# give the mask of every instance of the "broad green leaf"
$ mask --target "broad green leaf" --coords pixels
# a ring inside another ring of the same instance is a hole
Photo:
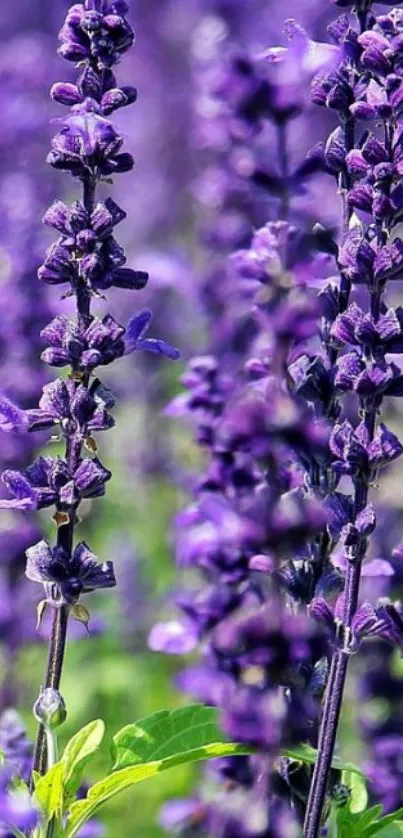
[[[74,795],[80,786],[84,770],[101,744],[105,730],[105,726],[102,720],[98,719],[89,723],[71,738],[65,748],[61,759],[64,775],[64,786],[66,796],[70,797]]]
[[[44,813],[49,822],[53,817],[60,818],[62,813],[63,799],[63,766],[60,761],[52,766],[46,774],[37,781],[34,794],[34,799]]]
[[[342,777],[341,782],[350,788],[351,792],[351,796],[348,805],[348,807],[351,813],[355,814],[363,812],[366,808],[368,801],[368,794],[365,779],[362,775],[354,773],[350,770],[344,770],[342,773]]]
[[[217,708],[196,704],[171,711],[167,710],[159,711],[133,724],[126,726],[114,736],[112,746],[113,770],[120,769],[140,764],[164,760],[171,757],[180,755],[187,762],[193,751],[199,753],[201,748],[213,746],[217,747],[221,742],[227,748],[226,738],[219,726],[219,713]],[[210,755],[206,752],[206,759]],[[204,756],[198,756],[199,760]]]
[[[317,757],[317,750],[308,744],[303,744],[286,750],[282,751],[282,755],[294,760],[309,764],[315,764]],[[346,771],[363,776],[364,776],[363,772],[358,767],[351,763],[346,762],[337,756],[334,756],[332,762],[332,768],[342,771]]]
[[[74,802],[71,806],[66,828],[65,838],[73,838],[84,823],[90,819],[98,808],[116,794],[133,785],[155,776],[164,771],[182,764],[213,758],[248,754],[252,751],[246,746],[225,741],[224,737],[218,726],[218,710],[200,705],[193,705],[176,711],[160,711],[121,730],[114,738],[112,750],[115,761],[113,773],[93,786],[85,799]]]

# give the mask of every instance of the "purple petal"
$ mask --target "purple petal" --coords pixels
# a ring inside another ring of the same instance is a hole
[[[158,819],[161,826],[166,830],[176,832],[188,824],[186,823],[198,822],[198,818],[203,810],[201,802],[196,799],[174,799],[163,805],[160,810]]]
[[[42,395],[39,404],[41,411],[57,420],[64,418],[69,416],[70,408],[70,400],[68,387],[63,379],[57,379],[43,387]],[[35,414],[35,411],[30,412]]]
[[[377,558],[363,563],[362,573],[363,577],[393,576],[395,572],[392,566],[388,560]]]
[[[24,510],[33,510],[37,508],[38,499],[37,494],[27,479],[21,472],[15,471],[4,471],[2,479],[7,488],[14,497],[11,499],[0,499],[0,508],[14,508]]]
[[[25,412],[18,407],[4,395],[0,393],[0,430],[4,432],[19,432],[28,429],[28,420]]]
[[[13,509],[23,511],[32,511],[37,509],[37,501],[30,498],[14,499],[0,499],[0,509]]]
[[[198,643],[198,637],[192,624],[182,622],[178,620],[171,620],[173,621],[157,623],[152,629],[148,638],[148,647],[154,651],[165,652],[169,654],[185,654],[189,653],[195,649]]]
[[[392,461],[400,456],[403,451],[403,447],[396,435],[389,430],[385,424],[381,423],[374,439],[370,444],[368,449],[370,461],[372,466],[380,467]]]
[[[74,481],[80,493],[84,497],[91,497],[104,491],[104,483],[112,477],[110,470],[106,469],[98,458],[91,459],[86,457],[78,467],[74,475]]]
[[[378,624],[377,616],[374,608],[370,602],[365,601],[359,608],[352,620],[352,627],[353,633],[359,641],[369,636],[376,631]]]
[[[355,521],[355,525],[361,536],[368,537],[374,531],[376,524],[376,519],[375,512],[374,508],[372,504],[369,504],[360,512]]]
[[[310,604],[309,609],[310,615],[317,621],[323,624],[332,632],[334,631],[334,616],[331,607],[323,597],[315,597]]]
[[[92,568],[88,568],[81,576],[83,583],[83,592],[89,592],[96,589],[110,588],[116,586],[116,580],[114,570],[113,562],[109,561],[101,563],[96,563]]]
[[[45,581],[54,581],[52,570],[54,562],[53,552],[47,541],[43,540],[26,550],[27,563],[26,566],[26,576],[31,581],[42,583]]]
[[[68,318],[64,315],[59,315],[52,320],[41,332],[40,335],[44,342],[48,343],[51,347],[62,347],[69,330],[70,322]]]
[[[146,350],[156,354],[160,354],[169,359],[176,360],[180,358],[180,354],[179,350],[163,340],[149,338],[151,339],[139,340],[137,346],[137,350]]]
[[[165,407],[164,411],[164,415],[169,416],[184,416],[188,415],[189,411],[189,396],[186,392],[177,396]]]
[[[116,584],[113,563],[109,561],[103,563],[99,563],[96,555],[93,553],[85,542],[81,542],[75,547],[73,559],[76,566],[79,577],[83,584],[83,592],[89,592],[95,589],[114,587]]]
[[[147,331],[152,318],[152,314],[149,310],[144,309],[130,319],[127,325],[125,335],[126,354],[130,354],[137,349],[137,342]]]
[[[273,557],[263,554],[256,554],[248,561],[248,566],[251,571],[255,571],[265,573],[272,573],[274,570],[276,565]]]

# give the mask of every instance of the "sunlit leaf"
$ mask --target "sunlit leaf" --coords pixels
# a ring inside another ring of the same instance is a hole
[[[164,759],[179,754],[183,755],[194,750],[214,744],[227,742],[227,740],[219,726],[219,712],[216,708],[197,704],[169,711],[165,710],[159,711],[133,724],[126,726],[114,736],[112,746],[113,770]]]
[[[60,818],[62,813],[63,801],[63,765],[59,761],[49,769],[44,776],[39,777],[35,787],[34,799],[46,817],[49,822],[53,817]]]
[[[352,813],[355,814],[363,812],[366,808],[368,801],[368,794],[365,779],[361,774],[358,774],[349,770],[344,770],[342,773],[342,783],[350,788],[351,796],[349,802],[349,808]]]
[[[73,838],[85,822],[89,820],[100,806],[121,791],[171,768],[191,762],[226,756],[244,755],[252,752],[246,746],[226,741],[218,726],[218,710],[201,705],[192,706],[172,711],[160,711],[132,725],[127,726],[114,737],[113,754],[115,762],[113,771],[109,776],[95,784],[89,791],[85,799],[74,802],[71,806],[65,834],[67,838]]]
[[[75,734],[66,745],[61,759],[61,763],[63,767],[65,795],[70,796],[75,794],[81,784],[83,773],[86,767],[93,757],[100,745],[104,736],[105,728],[104,722],[99,719],[91,722]]]

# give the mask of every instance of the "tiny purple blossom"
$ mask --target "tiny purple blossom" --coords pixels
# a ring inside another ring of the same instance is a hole
[[[186,654],[192,651],[196,648],[199,639],[191,623],[174,620],[164,623],[156,623],[149,634],[148,641],[149,648],[155,651],[181,655]]]
[[[132,318],[127,325],[125,333],[125,354],[131,354],[138,350],[146,350],[156,354],[160,354],[172,360],[177,360],[180,356],[179,351],[168,343],[160,339],[150,338],[146,337],[152,317],[152,313],[148,310],[144,309]]]
[[[80,594],[90,592],[96,589],[108,588],[116,586],[116,581],[112,562],[99,563],[96,556],[91,552],[85,542],[80,542],[76,547],[71,560],[60,547],[52,549],[48,543],[43,540],[26,551],[27,558],[26,575],[31,581],[43,584],[49,601],[61,604],[73,604],[78,601]]]
[[[2,767],[0,774],[0,824],[9,830],[13,835],[17,829],[19,834],[28,835],[41,823],[41,815],[39,810],[34,804],[28,791],[13,789],[12,782],[12,775],[9,767]]]

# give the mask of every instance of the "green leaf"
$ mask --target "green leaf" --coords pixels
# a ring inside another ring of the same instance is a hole
[[[342,773],[342,777],[341,782],[350,788],[351,792],[351,795],[348,806],[351,813],[355,814],[363,812],[366,808],[368,801],[368,795],[365,778],[360,774],[355,773],[350,770],[344,770]]]
[[[163,760],[175,755],[184,755],[212,745],[216,746],[220,743],[227,743],[227,739],[219,727],[219,713],[217,708],[196,704],[171,711],[167,710],[159,711],[133,724],[126,726],[114,736],[112,746],[113,770],[158,760]]]
[[[63,766],[61,762],[57,762],[37,782],[34,794],[34,799],[44,813],[49,822],[53,817],[60,818],[62,813],[63,801]]]
[[[71,806],[66,828],[65,838],[73,838],[82,826],[102,804],[118,793],[133,785],[155,776],[164,771],[186,763],[225,756],[243,755],[251,753],[251,749],[243,745],[225,741],[224,737],[218,726],[218,710],[200,705],[193,705],[176,711],[161,711],[124,728],[114,737],[112,751],[115,762],[112,774],[92,786],[85,799],[74,802]]]
[[[308,764],[315,764],[317,757],[317,750],[308,744],[302,744],[302,745],[287,749],[282,752],[282,755],[291,759]],[[337,756],[334,756],[332,762],[332,768],[337,770],[350,772],[353,774],[364,776],[363,772],[358,767],[351,763],[346,762]]]
[[[335,819],[337,827],[337,838],[352,838],[355,834],[355,829],[354,829],[356,817],[349,809],[347,805],[337,809],[335,815]]]
[[[72,838],[83,825],[91,818],[98,808],[115,795],[135,784],[151,778],[164,771],[182,764],[194,761],[225,756],[243,755],[249,752],[245,747],[231,743],[222,743],[215,745],[205,746],[197,750],[157,761],[125,768],[114,772],[103,780],[95,784],[89,791],[87,797],[72,804],[65,834],[65,838]]]
[[[372,838],[372,836],[377,835],[395,822],[400,822],[403,817],[403,808],[400,809],[381,818],[367,827],[362,834],[362,838]]]
[[[402,838],[403,834],[403,821],[394,821],[388,826],[380,831],[377,835],[379,835],[379,838]]]
[[[336,825],[336,832],[337,838],[360,838],[363,834],[364,829],[374,823],[383,810],[381,806],[377,806],[367,810],[368,796],[365,779],[361,774],[357,774],[348,770],[343,770],[341,778],[341,783],[350,789],[350,796],[346,806],[338,806],[334,802],[332,807],[333,811],[333,819]]]
[[[65,748],[61,759],[64,775],[64,786],[66,797],[74,796],[81,784],[82,777],[85,769],[99,747],[102,741],[105,731],[105,726],[103,721],[99,719],[89,723],[71,738]]]
[[[365,811],[361,813],[359,817],[356,821],[355,831],[359,837],[361,836],[366,828],[376,822],[382,814],[383,810],[383,805],[376,805]]]

